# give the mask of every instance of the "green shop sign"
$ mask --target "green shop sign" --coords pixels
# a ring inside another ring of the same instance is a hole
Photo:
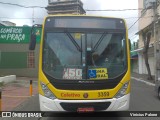
[[[0,43],[10,43],[8,44],[13,43],[27,43],[27,45],[30,41],[31,29],[31,27],[25,27],[27,26],[23,27],[14,27],[4,26],[0,26]],[[35,33],[36,31],[36,37],[37,43],[40,43],[41,33],[41,28],[36,28],[35,31],[36,29]]]

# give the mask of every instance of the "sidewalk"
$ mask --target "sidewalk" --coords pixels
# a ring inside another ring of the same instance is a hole
[[[21,104],[25,101],[29,99],[30,99],[31,95],[30,97],[30,80],[33,80],[32,87],[33,85],[33,90],[32,94],[33,96],[37,94],[38,92],[38,86],[37,82],[38,84],[37,78],[20,77],[17,77],[16,81],[12,82],[2,86],[2,111],[10,111],[12,110]]]
[[[148,75],[144,74],[140,74],[133,72],[131,73],[131,77],[137,78],[137,79],[145,81],[150,83],[155,84],[154,76],[152,76],[153,78],[153,80],[148,80]]]

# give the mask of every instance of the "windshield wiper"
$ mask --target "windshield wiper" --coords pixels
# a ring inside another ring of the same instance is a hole
[[[105,37],[106,36],[106,32],[104,32],[98,41],[95,45],[92,51],[95,51],[98,47],[102,41]]]
[[[65,32],[67,36],[68,36],[71,41],[75,46],[79,52],[82,52],[82,49],[81,48],[77,43],[70,33],[66,32]]]

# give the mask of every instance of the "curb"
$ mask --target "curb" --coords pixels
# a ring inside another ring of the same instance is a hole
[[[133,77],[130,77],[133,79],[137,81],[142,82],[146,84],[151,86],[155,86],[155,84],[150,82],[148,82],[144,80]]]
[[[16,80],[16,75],[10,75],[8,76],[0,77],[0,82],[4,82],[4,84],[6,84],[10,82],[12,82]]]

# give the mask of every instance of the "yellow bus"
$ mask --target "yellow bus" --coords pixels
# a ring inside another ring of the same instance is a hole
[[[128,33],[126,25],[125,20],[119,18],[115,18],[98,16],[76,15],[55,15],[51,16],[46,17],[42,26],[42,33],[39,58],[39,93],[40,111],[57,111],[82,112],[105,111],[120,111],[129,109],[130,95],[130,53],[129,46]],[[35,46],[35,36],[33,33],[32,38],[30,45],[30,50],[34,50]]]

